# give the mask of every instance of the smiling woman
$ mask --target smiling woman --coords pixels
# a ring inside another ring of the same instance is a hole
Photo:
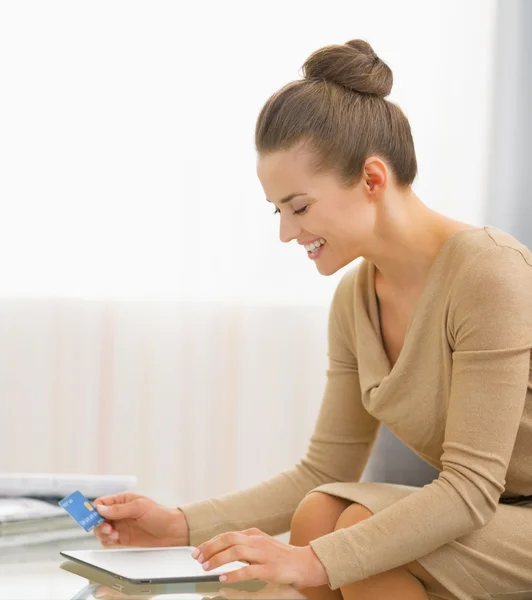
[[[409,123],[400,109],[386,99],[392,87],[392,72],[364,40],[317,49],[304,64],[304,78],[282,88],[267,101],[256,122],[257,173],[267,198],[278,208],[281,241],[302,244],[322,275],[331,275],[360,257],[362,261],[343,276],[334,295],[329,319],[327,387],[306,455],[293,468],[250,488],[169,511],[144,498],[100,500],[114,524],[98,531],[103,540],[160,542],[197,545],[193,554],[206,571],[238,559],[249,564],[226,575],[227,582],[256,578],[297,587],[311,600],[367,599],[422,600],[434,595],[459,600],[525,593],[532,589],[532,511],[525,506],[532,492],[532,284],[532,252],[508,234],[491,227],[475,227],[429,209],[410,187],[418,169]],[[422,487],[359,482],[382,422],[440,474],[433,482]],[[272,538],[290,528],[290,545]]]

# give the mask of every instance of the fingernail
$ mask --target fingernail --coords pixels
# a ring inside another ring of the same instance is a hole
[[[203,563],[204,562],[204,558],[202,554],[199,554],[198,558],[197,556],[197,559],[199,563]]]
[[[223,581],[222,582],[227,580],[227,576],[225,575],[220,575],[219,577],[219,581]]]
[[[111,533],[111,526],[109,525],[103,525],[102,530],[102,531],[107,534]]]
[[[192,553],[192,557],[194,558],[198,558],[196,557],[198,556],[200,552],[199,549],[196,548]]]
[[[99,513],[100,512],[108,512],[109,508],[107,506],[101,505],[97,505],[96,507]]]
[[[203,562],[202,566],[204,570],[207,570],[209,566],[209,562],[208,561],[204,563]]]

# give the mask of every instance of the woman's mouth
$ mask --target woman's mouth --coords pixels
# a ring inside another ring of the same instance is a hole
[[[317,260],[323,251],[324,246],[327,242],[322,238],[321,238],[309,244],[303,245],[307,251],[308,257],[313,260]]]

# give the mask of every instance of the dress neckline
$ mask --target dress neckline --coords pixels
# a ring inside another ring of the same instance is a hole
[[[477,232],[485,230],[485,227],[466,227],[455,231],[445,239],[429,268],[426,279],[421,292],[413,308],[406,331],[402,348],[393,366],[385,350],[380,319],[378,303],[378,299],[375,287],[375,274],[376,268],[374,263],[368,261],[368,303],[369,317],[379,343],[381,353],[387,368],[387,374],[391,374],[400,362],[405,353],[406,348],[409,340],[409,335],[418,315],[426,301],[428,295],[433,286],[433,282],[437,277],[448,253],[452,248],[457,239],[464,233]]]

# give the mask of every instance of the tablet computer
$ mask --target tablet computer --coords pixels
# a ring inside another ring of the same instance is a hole
[[[171,594],[177,595],[184,600],[201,600],[211,596],[217,597],[221,588],[231,588],[247,592],[257,592],[265,586],[266,582],[257,579],[253,580],[232,583],[212,582],[180,583],[165,583],[135,584],[90,566],[67,559],[59,566],[63,570],[88,580],[90,586],[85,586],[84,590],[90,589],[92,595],[95,591],[108,591],[110,596],[115,590],[125,595],[138,597],[166,595]],[[71,600],[87,600],[90,596],[82,590]]]
[[[236,561],[208,571],[204,571],[200,564],[190,555],[195,547],[134,548],[100,549],[95,550],[61,551],[62,556],[71,560],[91,567],[133,584],[190,583],[219,581],[219,575],[247,566],[246,562]]]

